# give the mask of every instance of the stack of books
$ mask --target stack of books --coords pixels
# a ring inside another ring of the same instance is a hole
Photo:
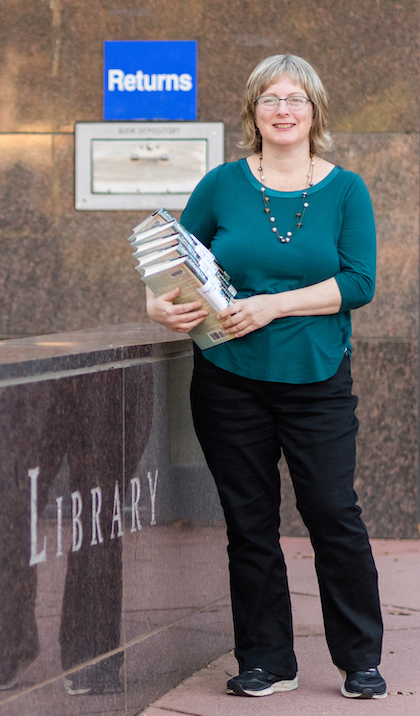
[[[201,324],[190,331],[191,338],[203,350],[232,339],[220,326],[217,316],[219,311],[231,304],[236,293],[229,276],[218,263],[212,252],[184,227],[164,208],[160,208],[133,229],[133,233],[129,240],[135,250],[133,255],[138,261],[136,268],[145,284],[158,296],[179,287],[181,292],[173,303],[187,303],[200,299],[203,307],[208,311],[208,315]]]

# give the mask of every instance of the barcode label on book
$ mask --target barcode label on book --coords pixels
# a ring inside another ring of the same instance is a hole
[[[169,274],[171,278],[176,278],[180,276],[184,273],[185,273],[183,269],[181,268],[177,270]]]
[[[213,331],[207,334],[211,340],[215,343],[226,338],[227,334],[222,330],[217,330],[219,331]]]

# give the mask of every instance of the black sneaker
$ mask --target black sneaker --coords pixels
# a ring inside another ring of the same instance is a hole
[[[372,699],[385,698],[387,694],[386,682],[382,677],[376,667],[363,671],[346,672],[340,669],[344,682],[341,688],[342,695],[349,698]]]
[[[40,652],[40,646],[38,642],[32,650],[32,655],[21,660],[18,658],[13,659],[13,661],[3,660],[0,661],[0,691],[12,689],[17,685],[19,678],[24,670],[36,659]]]
[[[64,687],[69,695],[84,695],[88,694],[95,695],[99,695],[113,693],[120,693],[123,689],[118,672],[119,664],[116,669],[114,664],[107,662],[100,662],[93,665],[89,665],[76,672],[66,676],[64,680]]]
[[[241,673],[227,682],[227,693],[242,696],[263,696],[282,691],[289,691],[298,688],[298,679],[296,675],[293,679],[282,679],[278,676],[266,671],[259,666]]]
[[[13,688],[17,685],[19,676],[19,667],[17,666],[14,668],[5,666],[0,668],[0,690],[8,690]]]
[[[90,693],[95,686],[97,686],[97,665],[91,665],[86,667],[85,667],[80,670],[69,675],[64,680],[64,686],[69,695],[82,695]]]

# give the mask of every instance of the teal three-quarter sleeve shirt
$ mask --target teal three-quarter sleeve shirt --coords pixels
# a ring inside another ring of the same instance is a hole
[[[311,188],[302,227],[295,233],[289,243],[280,243],[264,210],[261,185],[252,174],[246,159],[224,164],[209,172],[196,187],[181,217],[181,222],[211,250],[231,277],[240,299],[258,294],[273,294],[308,286],[332,277],[336,279],[342,298],[342,306],[338,314],[279,318],[268,325],[247,335],[207,349],[204,353],[205,358],[221,368],[248,378],[289,383],[307,383],[325,380],[336,373],[346,350],[350,352],[351,320],[350,311],[371,301],[374,293],[376,248],[374,218],[369,194],[363,181],[358,175],[335,166],[326,178]],[[267,189],[270,200],[270,208],[280,234],[295,230],[298,212],[301,204],[302,192],[283,192]]]

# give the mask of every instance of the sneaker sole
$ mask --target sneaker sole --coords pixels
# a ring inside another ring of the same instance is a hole
[[[37,651],[33,657],[26,660],[20,663],[18,667],[16,672],[10,681],[2,684],[0,684],[0,691],[12,689],[16,686],[21,675],[24,671],[30,664],[34,662],[40,653],[41,649],[39,643],[38,644]]]
[[[71,688],[66,688],[67,693],[70,695],[84,695],[89,693],[93,690],[89,687],[90,688],[82,688],[78,689],[76,688],[74,689],[70,687]]]
[[[1,684],[0,685],[0,691],[2,691],[12,689],[17,685],[19,676],[19,670],[17,670],[17,671],[14,675],[11,680],[5,683]]]
[[[228,688],[225,693],[241,696],[259,697],[263,696],[270,695],[276,692],[285,692],[297,689],[298,687],[298,678],[297,676],[292,680],[286,680],[277,682],[264,689],[258,690],[245,689],[238,685],[236,690]]]
[[[69,695],[82,695],[90,692],[92,688],[87,686],[78,688],[76,687],[73,688],[73,682],[70,675],[64,678],[64,687],[66,691]]]
[[[370,688],[364,689],[361,693],[353,692],[348,692],[342,684],[341,691],[342,695],[348,698],[370,699],[382,699],[387,697],[387,691],[381,694],[375,693]]]

